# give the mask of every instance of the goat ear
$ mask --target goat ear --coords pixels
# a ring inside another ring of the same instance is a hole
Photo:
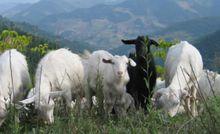
[[[114,64],[112,60],[110,59],[107,60],[103,58],[102,61],[104,63],[110,64]]]
[[[122,40],[124,39],[120,40],[125,44],[127,45],[136,44],[136,39],[128,40]]]
[[[128,57],[129,63],[132,67],[135,67],[136,65],[135,61],[133,59],[129,58]]]
[[[156,41],[155,41],[151,39],[150,40],[150,45],[160,46],[159,45]]]
[[[27,99],[20,101],[20,103],[25,104],[29,104],[33,102],[34,102],[35,98],[35,95]]]

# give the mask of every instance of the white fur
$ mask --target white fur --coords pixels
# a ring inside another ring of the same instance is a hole
[[[7,114],[7,110],[6,107],[10,102],[14,103],[17,102],[23,98],[29,86],[31,86],[30,76],[29,75],[28,68],[25,56],[21,54],[21,53],[14,49],[12,49],[6,51],[0,55],[0,125],[2,124]],[[11,54],[11,60],[10,57],[10,52]],[[10,62],[11,64],[11,70],[10,67]],[[11,79],[11,75],[12,73],[12,77]],[[13,79],[13,84],[12,82]]]
[[[196,114],[195,108],[196,92],[197,92],[196,87],[197,86],[196,79],[199,80],[200,77],[203,70],[203,63],[202,58],[198,50],[193,46],[186,41],[182,41],[174,46],[173,46],[169,49],[165,63],[165,67],[166,71],[165,76],[165,82],[166,88],[163,88],[157,91],[154,95],[155,104],[159,107],[161,107],[171,115],[169,116],[175,116],[182,102],[185,101],[186,107],[187,107],[187,111],[190,111],[194,117]],[[193,99],[192,103],[190,103],[190,97],[194,98]],[[191,96],[189,97],[185,97],[189,95]]]
[[[78,97],[83,95],[83,91],[82,87],[84,76],[84,69],[82,64],[81,59],[78,55],[73,53],[66,49],[57,49],[59,50],[52,51],[42,58],[38,65],[38,67],[36,73],[36,78],[34,94],[35,94],[32,98],[34,97],[35,105],[36,109],[38,109],[41,116],[47,123],[53,123],[54,121],[53,113],[54,105],[53,97],[51,96],[63,96],[66,101],[68,106],[72,108],[73,107],[72,98],[73,97]],[[21,102],[25,102],[25,100]],[[29,100],[31,99],[30,97]]]
[[[215,95],[220,95],[220,76],[219,74],[208,70],[204,70],[202,73],[200,80],[198,81],[199,83],[199,87],[198,96],[199,98],[201,94],[204,98],[206,98],[211,97]],[[201,99],[200,97],[199,99]]]
[[[98,92],[99,91],[95,91],[97,82],[97,75],[98,77],[99,75],[102,80],[102,86],[103,84],[102,92],[104,96],[104,100],[105,110],[107,114],[110,114],[114,105],[124,105],[125,102],[122,100],[124,100],[123,96],[126,92],[126,84],[127,84],[129,80],[129,76],[127,71],[127,67],[129,63],[134,66],[136,66],[136,63],[132,60],[128,58],[125,56],[114,56],[109,53],[108,52],[103,50],[99,50],[92,53],[88,59],[86,64],[87,66],[87,74],[88,74],[87,78],[88,84],[90,88],[86,88],[86,97],[88,101],[88,105],[90,108],[92,99],[91,99],[93,91],[94,93]],[[109,63],[105,63],[104,64],[103,59],[110,60],[112,60],[113,64]],[[121,103],[119,104],[114,104],[116,103]]]

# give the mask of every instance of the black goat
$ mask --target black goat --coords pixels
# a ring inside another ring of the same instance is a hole
[[[155,41],[146,37],[142,36],[138,36],[137,39],[129,40],[123,40],[121,41],[125,44],[131,44],[135,45],[136,51],[136,53],[130,54],[129,57],[133,59],[137,64],[137,66],[135,67],[128,67],[128,72],[130,77],[130,81],[127,85],[127,92],[131,94],[135,101],[135,104],[137,108],[141,107],[145,109],[146,110],[147,109],[147,105],[149,102],[149,98],[151,98],[153,89],[154,89],[156,82],[157,74],[153,56],[150,50],[150,46],[153,45],[158,46],[159,44]]]

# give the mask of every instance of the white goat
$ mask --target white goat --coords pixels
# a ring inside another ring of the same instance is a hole
[[[13,103],[17,102],[20,100],[22,100],[29,86],[31,86],[30,76],[29,75],[28,68],[25,56],[21,54],[21,53],[14,49],[12,49],[6,51],[0,55],[0,127],[3,122],[4,121],[7,114],[7,107],[11,101],[11,103]]]
[[[219,96],[220,94],[220,75],[218,73],[207,70],[203,70],[202,74],[198,82],[199,86],[197,94],[197,97],[200,102],[203,96],[205,100],[210,97],[213,97],[214,95]],[[160,77],[159,79],[158,77],[156,86],[155,91],[156,91],[162,88],[165,88],[165,81],[161,81]],[[177,113],[185,113],[185,111],[182,105],[181,104],[180,108],[179,108]]]
[[[127,67],[129,63],[131,66],[136,66],[136,64],[132,59],[128,58],[125,56],[113,56],[109,53],[108,52],[103,50],[99,50],[92,53],[87,61],[87,72],[88,76],[87,77],[87,81],[89,86],[90,87],[85,90],[88,106],[91,107],[92,100],[91,98],[93,94],[91,93],[95,92],[95,93],[99,91],[95,91],[97,83],[97,77],[100,76],[103,85],[102,92],[104,96],[104,100],[105,112],[109,115],[111,112],[113,107],[119,107],[120,111],[124,111],[126,109],[122,109],[124,106],[126,102],[125,103],[125,99],[123,96],[126,92],[126,84],[127,84],[129,80],[129,76],[127,71]],[[125,113],[123,112],[121,113],[117,113],[120,114]]]
[[[35,101],[35,108],[39,111],[40,115],[45,122],[49,123],[53,123],[54,121],[53,111],[54,107],[54,103],[53,98],[57,96],[63,96],[66,101],[68,107],[73,107],[72,98],[73,97],[77,98],[78,97],[83,96],[83,91],[82,87],[84,76],[84,70],[83,65],[81,61],[81,59],[78,55],[73,53],[66,49],[60,49],[53,51],[49,52],[46,56],[42,58],[38,66],[36,73],[35,91],[35,95],[30,98],[27,99],[22,101],[21,102],[25,104]]]
[[[187,42],[185,41],[181,41],[180,43],[175,45],[170,48],[169,49],[165,63],[165,82],[166,88],[163,88],[159,90],[155,93],[153,97],[154,103],[156,107],[161,107],[166,111],[168,112],[170,116],[175,116],[182,102],[185,101],[186,107],[185,106],[186,111],[190,111],[193,117],[194,116],[196,115],[196,108],[195,103],[197,91],[197,86],[196,80],[199,80],[201,74],[203,70],[203,63],[202,58],[198,50],[193,46]],[[192,103],[190,105],[190,98],[192,99]],[[188,95],[192,95],[189,98]]]
[[[220,76],[219,74],[208,70],[204,70],[201,76],[201,77],[198,82],[199,84],[198,98],[199,97],[201,96],[199,95],[202,95],[205,99],[212,96],[216,95],[220,95]],[[202,98],[199,98],[199,100],[200,99]]]

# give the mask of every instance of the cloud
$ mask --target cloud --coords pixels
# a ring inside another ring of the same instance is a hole
[[[179,1],[177,2],[179,6],[185,10],[187,10],[194,13],[199,13],[194,9],[192,9],[194,8],[190,5],[191,4],[186,1]]]

